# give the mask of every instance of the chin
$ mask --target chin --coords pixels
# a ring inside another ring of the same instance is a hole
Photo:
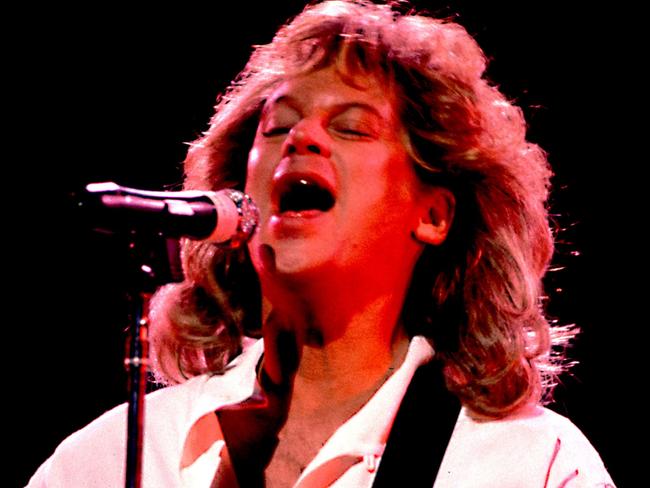
[[[254,265],[259,275],[268,280],[279,279],[286,282],[306,283],[313,280],[318,281],[330,271],[334,269],[333,253],[328,252],[322,244],[315,245],[313,241],[297,239],[279,241],[273,245],[265,244],[257,245],[256,252],[252,252]]]

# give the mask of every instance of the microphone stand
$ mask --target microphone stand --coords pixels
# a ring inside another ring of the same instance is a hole
[[[258,210],[249,196],[232,189],[225,189],[219,192],[155,192],[123,187],[111,182],[88,184],[83,197],[74,203],[94,222],[95,230],[112,234],[114,230],[131,229],[129,234],[129,268],[130,336],[124,362],[128,375],[128,407],[126,469],[126,488],[140,488],[141,484],[145,398],[148,368],[148,346],[149,302],[156,289],[166,283],[183,281],[178,240],[163,235],[187,236],[191,238],[206,238],[234,249],[247,240],[255,229],[258,221]],[[133,229],[141,228],[141,234]],[[220,219],[224,220],[216,226]],[[210,232],[203,234],[209,228]]]
[[[160,236],[141,236],[132,231],[129,242],[130,289],[128,295],[131,312],[131,322],[124,363],[128,376],[128,402],[127,425],[126,470],[125,488],[140,488],[142,476],[142,456],[146,389],[149,360],[148,356],[148,341],[149,309],[150,299],[157,287],[170,282],[177,282],[183,280],[178,240]]]

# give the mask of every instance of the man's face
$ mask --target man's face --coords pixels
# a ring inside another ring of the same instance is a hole
[[[266,102],[248,160],[246,192],[253,198],[260,210],[259,229],[249,244],[253,262],[260,276],[327,277],[332,270],[337,277],[353,276],[357,279],[393,279],[396,273],[410,272],[420,250],[410,235],[425,210],[418,197],[424,189],[401,142],[403,129],[396,110],[393,94],[372,80],[364,90],[345,83],[333,68],[326,69],[288,79],[273,92]]]

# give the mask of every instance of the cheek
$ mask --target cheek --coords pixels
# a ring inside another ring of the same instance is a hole
[[[419,200],[419,180],[410,160],[406,155],[400,152],[387,152],[382,164],[375,165],[373,169],[375,177],[369,185],[374,196],[374,208],[370,209],[374,217],[381,220],[381,225],[386,228],[386,232],[393,232],[397,235],[410,236],[410,231],[415,228],[419,220],[421,211]]]
[[[389,201],[385,202],[388,206],[397,203],[403,203],[412,199],[417,182],[417,176],[410,160],[403,151],[395,151],[393,147],[389,146],[369,157],[369,153],[364,155],[365,167],[357,173],[357,180],[362,182],[376,197]]]
[[[387,179],[390,183],[390,190],[394,198],[399,200],[403,203],[408,203],[413,202],[420,187],[420,181],[415,169],[414,164],[404,150],[393,153],[386,170]]]
[[[261,152],[257,145],[254,145],[249,154],[247,166],[247,175],[245,187],[245,192],[253,198],[259,195],[260,185],[263,180],[263,165],[261,164],[262,158]]]

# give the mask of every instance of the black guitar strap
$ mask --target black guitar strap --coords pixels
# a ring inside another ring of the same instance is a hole
[[[399,486],[407,486],[411,488],[432,488],[460,410],[460,403],[456,396],[450,393],[445,386],[440,362],[435,360],[420,367],[415,373],[398,411],[393,425],[372,488],[393,488]]]

